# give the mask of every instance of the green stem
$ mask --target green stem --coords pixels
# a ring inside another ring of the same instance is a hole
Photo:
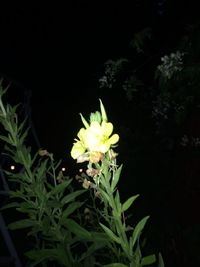
[[[121,215],[121,211],[118,211],[116,201],[114,197],[114,193],[111,188],[111,185],[107,177],[102,177],[106,179],[104,179],[105,185],[106,185],[105,190],[109,197],[110,202],[108,203],[112,210],[112,213],[114,220],[109,220],[110,222],[110,228],[113,229],[113,222],[118,235],[122,241],[121,245],[124,252],[128,258],[130,260],[131,260],[131,256],[129,253],[129,244],[127,236],[124,229],[123,224],[121,220],[122,216]],[[107,204],[107,200],[105,198],[103,202]],[[114,174],[114,169],[112,174],[113,176]],[[120,205],[121,207],[121,202]]]

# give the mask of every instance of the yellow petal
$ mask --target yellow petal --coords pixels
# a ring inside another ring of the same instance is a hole
[[[86,130],[83,128],[81,128],[78,133],[77,135],[82,142],[84,139]]]
[[[113,124],[109,122],[108,123],[103,121],[102,124],[102,131],[103,135],[107,136],[108,137],[112,134],[113,128]]]
[[[112,144],[116,144],[119,140],[119,135],[117,134],[112,135],[109,139],[109,142],[112,146]]]
[[[95,148],[97,145],[99,141],[98,135],[93,133],[92,131],[87,131],[85,136],[84,143],[87,149],[91,151],[92,150],[96,150]]]
[[[78,141],[79,142],[74,143],[74,144],[71,150],[71,155],[73,159],[76,159],[85,152],[85,148],[82,143]]]
[[[100,135],[101,133],[101,127],[99,123],[100,122],[94,121],[92,121],[89,128],[87,130],[92,133],[95,134]]]
[[[103,143],[100,145],[99,146],[98,152],[99,150],[100,152],[105,154],[110,148],[110,143],[108,141],[107,139],[107,141]]]

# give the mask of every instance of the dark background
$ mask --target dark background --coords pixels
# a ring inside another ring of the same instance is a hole
[[[72,140],[79,119],[78,112],[86,113],[96,109],[98,105],[98,98],[102,96],[102,92],[98,87],[98,80],[102,74],[103,63],[109,58],[114,59],[127,56],[130,52],[130,42],[135,32],[147,26],[153,27],[160,33],[160,46],[167,42],[172,42],[177,36],[181,30],[182,19],[192,16],[189,12],[191,8],[189,4],[184,4],[180,1],[133,1],[129,3],[117,3],[97,1],[84,1],[70,1],[65,4],[52,4],[8,3],[1,6],[0,27],[1,34],[0,53],[0,74],[16,85],[13,95],[19,95],[22,90],[32,90],[31,105],[33,119],[42,145],[55,152],[61,157],[65,157],[69,151],[68,145]],[[114,97],[121,92],[112,93],[108,92],[106,96],[111,107],[107,109],[117,117],[121,114],[122,109],[112,110],[118,105]]]
[[[174,159],[171,154],[159,148],[153,147],[150,141],[137,159],[131,160],[129,151],[132,144],[129,134],[129,128],[134,129],[133,115],[131,105],[127,100],[123,90],[118,88],[111,91],[99,88],[98,80],[102,75],[104,62],[109,59],[131,56],[131,51],[130,43],[135,33],[145,27],[152,27],[156,34],[155,49],[166,50],[175,44],[184,31],[184,25],[194,22],[198,17],[198,10],[194,1],[151,1],[140,0],[126,2],[78,1],[69,1],[65,3],[50,3],[46,4],[7,2],[0,6],[0,34],[1,38],[0,47],[0,75],[6,84],[11,82],[9,93],[9,102],[14,103],[24,101],[27,92],[31,94],[28,109],[31,113],[34,132],[37,140],[33,139],[33,146],[40,146],[54,153],[55,158],[61,158],[69,173],[74,167],[74,163],[70,157],[70,152],[73,140],[81,126],[79,112],[86,116],[99,108],[99,97],[103,100],[110,119],[114,124],[116,132],[120,134],[119,155],[119,160],[124,163],[124,175],[127,182],[121,181],[121,192],[124,197],[140,192],[141,196],[136,212],[138,217],[145,215],[149,213],[152,219],[149,229],[149,237],[151,245],[163,253],[170,267],[183,266],[183,262],[190,266],[190,260],[195,257],[190,250],[199,246],[199,242],[189,240],[182,235],[182,229],[186,229],[188,235],[199,223],[197,214],[199,197],[191,200],[191,195],[180,186],[182,182],[181,178],[189,175],[191,170],[198,172],[199,161],[193,162],[187,174],[182,168],[180,160]],[[143,130],[149,126],[144,124]],[[152,61],[152,65],[158,63]],[[163,173],[163,169],[168,171]]]

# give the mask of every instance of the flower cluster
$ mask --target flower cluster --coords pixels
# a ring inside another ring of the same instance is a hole
[[[107,88],[111,89],[116,81],[117,76],[119,73],[122,67],[122,64],[126,62],[127,62],[127,60],[122,58],[120,59],[115,61],[111,60],[108,60],[105,64],[105,69],[104,74],[99,80],[99,84],[100,88]]]
[[[160,72],[161,72],[162,76],[168,79],[172,79],[170,78],[177,72],[182,70],[182,66],[183,64],[182,60],[184,53],[182,53],[179,51],[175,52],[177,53],[172,53],[168,56],[169,55],[165,55],[165,56],[161,58],[162,64],[157,67]]]
[[[158,96],[156,100],[156,101],[153,102],[153,104],[152,117],[157,119],[157,120],[161,118],[165,120],[169,119],[168,118],[168,113],[171,107],[170,102],[170,100],[168,96],[163,97],[159,96]]]
[[[81,116],[82,121],[85,127],[86,128],[81,128],[77,135],[79,137],[75,141],[71,150],[71,154],[72,158],[77,160],[77,162],[81,162],[88,161],[92,163],[96,163],[103,159],[105,153],[109,151],[110,148],[118,142],[119,138],[118,134],[112,134],[113,130],[113,125],[111,122],[107,122],[107,116],[103,105],[100,99],[100,104],[101,112],[92,113],[90,117],[90,123],[89,125],[82,115]]]
[[[184,112],[184,103],[179,102],[174,100],[171,95],[166,93],[167,94],[158,95],[156,100],[153,101],[152,112],[152,117],[155,121],[156,124],[158,128],[160,128],[162,123],[173,118],[178,119],[180,115]]]
[[[200,146],[200,138],[198,137],[189,137],[189,136],[185,134],[181,139],[180,145],[184,147],[188,147],[199,148]]]

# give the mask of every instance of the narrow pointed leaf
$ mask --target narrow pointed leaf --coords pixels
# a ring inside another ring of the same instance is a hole
[[[141,263],[142,266],[149,265],[150,265],[156,262],[156,257],[153,253],[152,255],[149,255],[142,258]]]
[[[127,200],[125,202],[122,206],[122,212],[124,212],[129,209],[129,208],[133,203],[135,200],[139,195],[139,194],[136,195],[131,197]]]
[[[100,223],[101,226],[106,233],[110,238],[110,239],[119,244],[121,243],[121,242],[120,238],[115,235],[109,228],[104,225]]]
[[[120,200],[120,195],[118,190],[117,190],[115,198],[116,207],[117,209],[118,215],[119,217],[122,211],[122,206]]]
[[[100,107],[102,118],[103,121],[107,122],[108,118],[107,120],[107,115],[103,104],[101,100],[102,99],[99,99],[100,103]]]
[[[159,262],[158,263],[158,267],[165,267],[164,261],[162,256],[161,253],[159,253],[158,258]]]
[[[17,229],[21,229],[31,227],[36,224],[34,223],[36,222],[31,221],[33,220],[27,219],[24,219],[11,223],[8,225],[9,229],[13,230]]]
[[[70,193],[64,197],[63,198],[61,201],[62,204],[66,204],[72,201],[77,197],[87,191],[83,189],[84,190],[78,190],[74,192]]]
[[[56,249],[41,249],[39,250],[32,250],[25,253],[25,254],[28,258],[33,260],[33,262],[29,265],[32,267],[36,266],[40,263],[45,261],[49,259],[56,259],[58,254],[58,250]]]
[[[104,199],[105,200],[109,203],[110,203],[110,199],[109,196],[104,190],[100,189],[99,190],[100,193]]]
[[[101,243],[105,243],[103,244],[108,243],[108,241],[107,234],[103,232],[97,232],[93,231],[91,232],[92,238],[94,241],[94,242]]]
[[[65,181],[60,184],[56,185],[52,191],[50,192],[50,196],[53,196],[62,192],[67,188],[70,183],[71,183],[72,179],[71,180]]]
[[[84,239],[89,239],[90,241],[92,237],[90,232],[85,229],[76,222],[74,220],[70,219],[66,219],[64,225],[73,233],[77,236]]]
[[[113,192],[119,180],[122,168],[122,164],[116,171],[117,172],[114,172],[112,180],[111,187],[111,188]]]
[[[65,219],[77,209],[81,207],[83,204],[83,202],[72,202],[72,204],[71,202],[67,208],[66,208],[62,214],[62,220]]]
[[[0,208],[0,210],[2,210],[15,207],[19,207],[21,205],[17,202],[12,202],[8,204],[7,204]]]
[[[0,135],[0,139],[7,143],[12,144],[10,141],[11,140],[7,137],[2,135]]]
[[[91,257],[91,255],[94,255],[95,251],[99,250],[97,249],[105,248],[105,244],[107,243],[104,242],[97,242],[93,243],[91,246],[90,245],[87,249],[84,253],[83,252],[80,258],[79,257],[79,262],[80,262],[84,259],[88,257]],[[94,241],[96,241],[96,237],[94,237]],[[86,266],[88,266],[87,264]]]
[[[85,128],[89,128],[89,124],[88,123],[82,115],[80,112],[81,119],[85,127]]]
[[[133,248],[142,231],[146,223],[149,218],[149,216],[144,217],[142,220],[141,219],[134,229],[132,236],[132,241],[131,248]]]

